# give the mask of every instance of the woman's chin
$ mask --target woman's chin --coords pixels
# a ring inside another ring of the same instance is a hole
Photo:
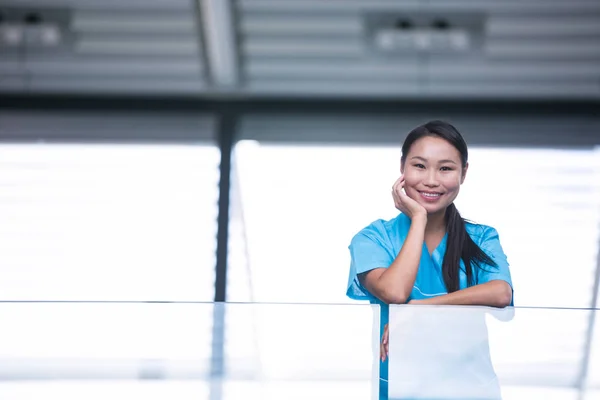
[[[444,211],[446,207],[441,207],[437,205],[425,204],[421,204],[425,209],[426,210],[428,215],[434,215],[439,214],[439,213]]]

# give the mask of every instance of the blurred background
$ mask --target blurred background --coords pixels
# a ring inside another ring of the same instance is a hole
[[[13,0],[0,0],[0,301],[0,315],[17,325],[12,335],[0,333],[0,359],[17,348],[28,349],[41,337],[21,337],[22,330],[40,332],[53,322],[39,322],[45,311],[2,308],[44,301],[71,307],[81,304],[205,303],[211,308],[195,314],[199,325],[182,349],[193,343],[213,375],[222,374],[229,358],[242,351],[250,369],[268,375],[282,366],[264,361],[277,355],[260,346],[270,331],[265,324],[289,324],[295,312],[263,316],[259,313],[221,309],[212,302],[305,304],[301,310],[318,310],[317,304],[342,305],[356,304],[345,296],[349,263],[348,245],[353,235],[374,220],[396,216],[389,189],[399,175],[400,146],[407,132],[430,119],[447,119],[462,132],[470,147],[470,169],[456,204],[464,217],[496,228],[511,265],[517,307],[580,309],[557,329],[542,329],[546,346],[539,349],[561,372],[562,379],[515,380],[511,398],[534,398],[554,386],[554,399],[581,399],[600,382],[589,377],[600,332],[595,330],[600,272],[600,0],[405,0]],[[55,370],[18,367],[11,360],[0,362],[0,391],[4,398],[34,398],[49,387],[29,385]],[[57,333],[52,342],[56,357],[69,353],[75,339]],[[195,398],[232,398],[212,388],[190,388]],[[141,324],[127,328],[170,338],[165,327]],[[92,369],[80,379],[118,379],[118,373]],[[65,327],[73,323],[73,308],[53,310]],[[131,318],[108,313],[105,322],[120,325]],[[287,346],[303,334],[301,329],[288,332]],[[49,347],[42,346],[28,356],[41,358]],[[75,388],[59,394],[64,398],[81,396]],[[306,362],[288,370],[290,377],[306,366]],[[360,333],[370,340],[371,325]],[[346,399],[358,390],[349,385]],[[314,340],[315,349],[327,345]]]

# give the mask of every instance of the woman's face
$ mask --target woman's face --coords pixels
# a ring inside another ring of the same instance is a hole
[[[407,195],[418,202],[427,210],[428,214],[433,214],[445,210],[455,199],[465,178],[468,165],[463,169],[459,151],[446,140],[433,136],[425,136],[414,142],[405,158],[401,169],[405,179],[405,184],[404,188]]]

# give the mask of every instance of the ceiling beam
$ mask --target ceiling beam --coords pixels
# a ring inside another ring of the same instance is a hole
[[[236,87],[239,80],[239,73],[233,8],[231,0],[197,0],[199,3],[201,22],[201,26],[209,71],[209,77],[213,85],[220,88]]]

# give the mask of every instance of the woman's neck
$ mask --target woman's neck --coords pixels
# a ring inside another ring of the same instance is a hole
[[[435,233],[443,231],[445,232],[446,228],[445,213],[446,209],[438,213],[428,214],[427,219],[427,223],[425,231],[427,233]]]

